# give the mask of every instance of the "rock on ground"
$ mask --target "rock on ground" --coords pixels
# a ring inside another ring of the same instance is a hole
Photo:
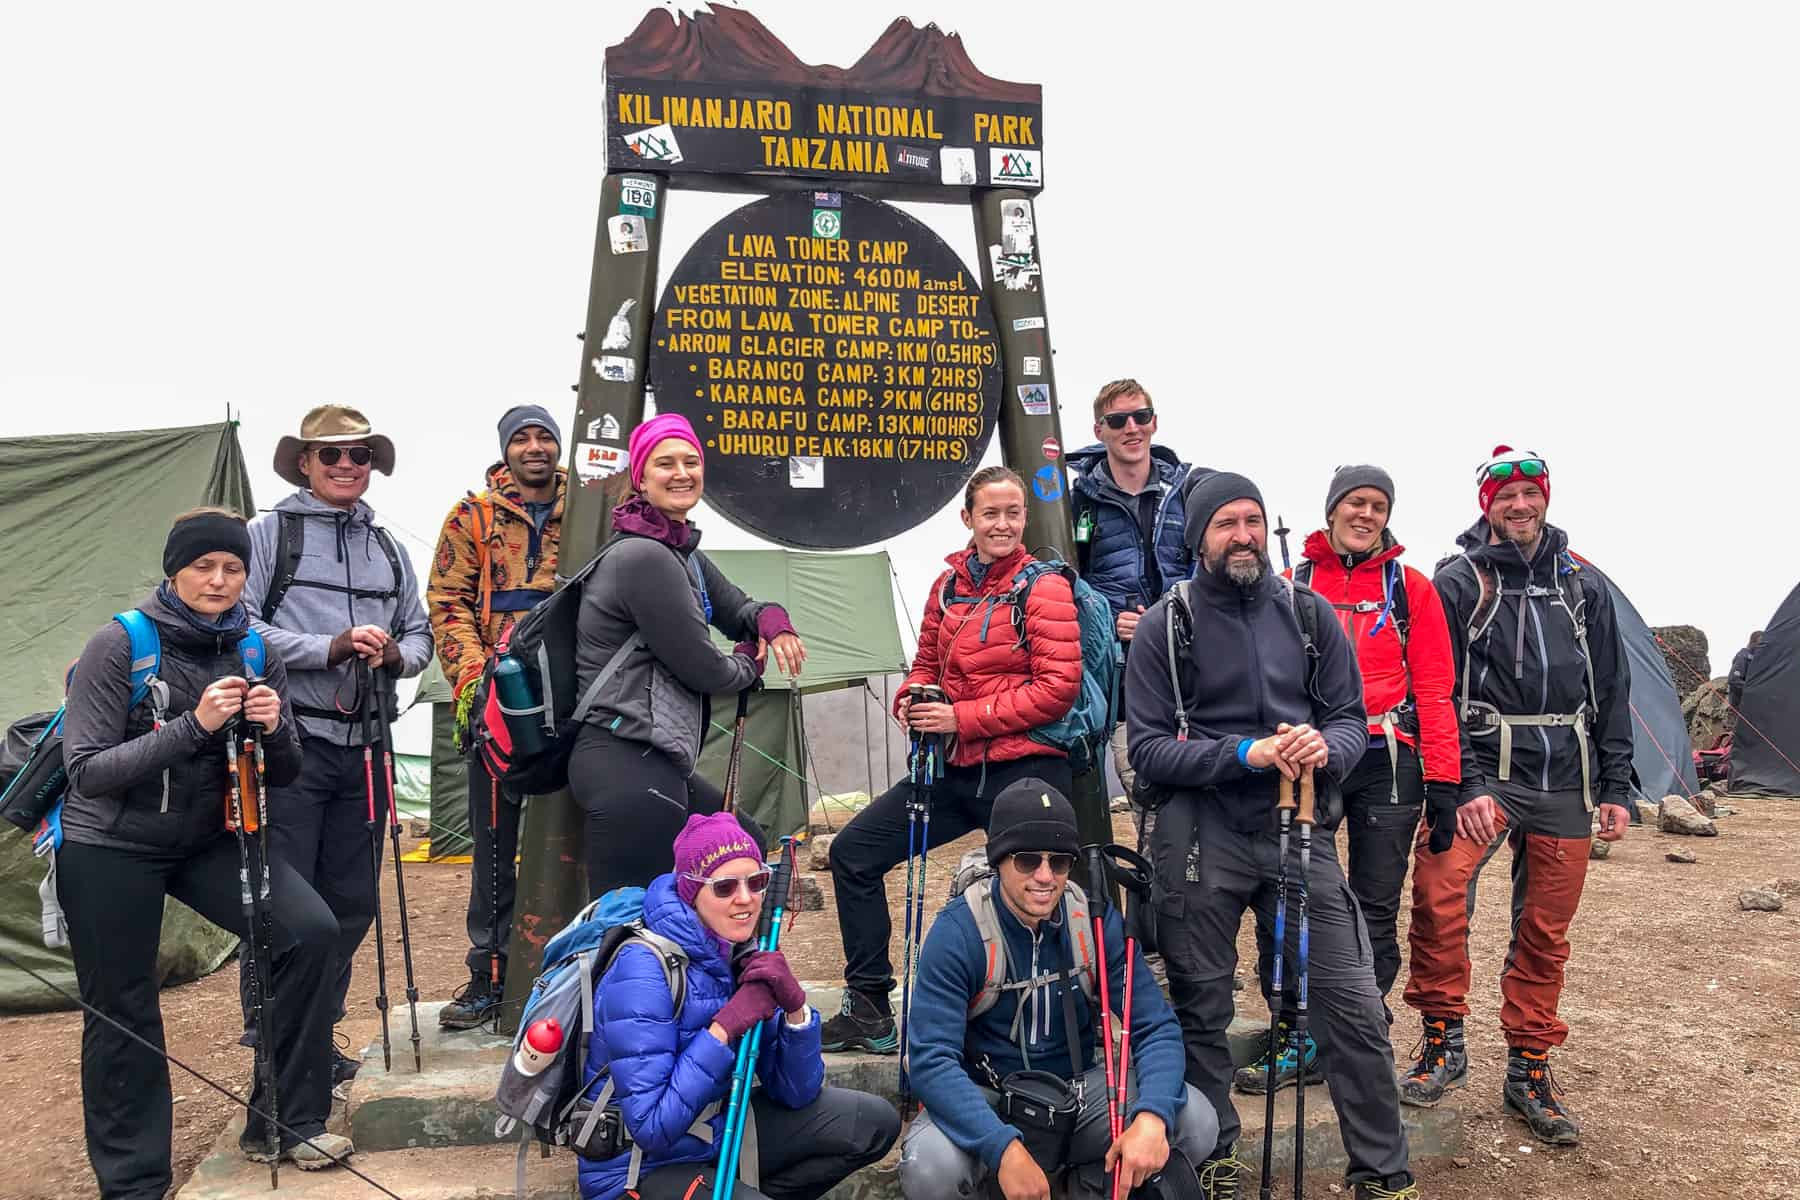
[[[1691,864],[1699,861],[1697,856],[1692,850],[1678,850],[1666,853],[1665,858],[1667,862]]]
[[[1790,899],[1800,896],[1800,879],[1783,877],[1769,880],[1761,885],[1761,890],[1772,892],[1785,899]]]
[[[1690,690],[1685,682],[1678,682],[1677,690],[1686,694],[1681,707],[1693,746],[1700,749],[1712,749],[1723,735],[1732,731],[1735,725],[1735,715],[1727,703],[1726,694],[1727,678],[1721,677],[1698,685]]]
[[[1708,837],[1717,836],[1717,828],[1713,821],[1703,815],[1685,799],[1676,795],[1667,795],[1662,802],[1659,811],[1659,827],[1666,833]]]
[[[1779,912],[1783,907],[1783,898],[1775,892],[1759,888],[1750,888],[1741,892],[1738,901],[1740,909],[1747,911],[1756,911]]]
[[[1597,838],[1593,838],[1590,843],[1590,852],[1589,856],[1591,860],[1604,860],[1610,855],[1611,843],[1603,841]]]

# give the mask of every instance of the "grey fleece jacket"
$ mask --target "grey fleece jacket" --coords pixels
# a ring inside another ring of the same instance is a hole
[[[268,645],[288,665],[289,698],[297,710],[301,734],[348,747],[364,743],[360,720],[340,721],[299,711],[309,709],[361,714],[355,657],[335,666],[326,666],[331,639],[352,626],[368,624],[386,628],[398,643],[401,677],[420,675],[432,658],[433,642],[416,575],[403,546],[396,542],[401,568],[397,598],[372,595],[396,590],[389,558],[378,542],[372,508],[360,501],[348,512],[320,502],[310,490],[299,490],[248,523],[253,553],[244,596]],[[262,604],[280,556],[280,517],[283,511],[303,514],[304,541],[296,577],[270,624],[260,619]]]

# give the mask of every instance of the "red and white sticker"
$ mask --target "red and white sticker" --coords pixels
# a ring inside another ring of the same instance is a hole
[[[1061,448],[1057,439],[1053,437],[1047,437],[1042,444],[1042,453],[1046,459],[1055,460],[1060,456]]]

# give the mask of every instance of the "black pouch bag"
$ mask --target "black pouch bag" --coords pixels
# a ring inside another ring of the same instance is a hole
[[[6,730],[0,756],[0,816],[16,827],[28,833],[35,831],[44,817],[65,793],[67,784],[61,729],[62,709],[54,712],[37,713],[19,720]]]
[[[1080,1118],[1083,1098],[1077,1082],[1083,1075],[1076,1032],[1070,973],[1066,964],[1059,975],[1062,995],[1063,1020],[1071,1070],[1069,1080],[1047,1071],[1028,1068],[1010,1073],[1000,1081],[998,1113],[1021,1132],[1021,1142],[1048,1177],[1066,1166],[1072,1137]]]

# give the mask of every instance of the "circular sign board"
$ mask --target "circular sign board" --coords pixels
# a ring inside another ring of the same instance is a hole
[[[895,207],[847,192],[787,192],[743,206],[712,226],[681,259],[664,291],[652,333],[649,374],[659,410],[685,414],[705,446],[705,499],[728,519],[774,542],[804,548],[839,549],[877,542],[918,525],[958,493],[978,463],[993,432],[1002,390],[1002,362],[990,307],[958,256],[926,226]]]

